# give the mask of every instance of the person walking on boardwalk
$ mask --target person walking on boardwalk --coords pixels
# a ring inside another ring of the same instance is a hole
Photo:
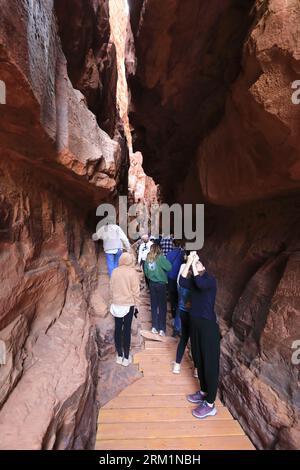
[[[178,305],[177,316],[180,320],[175,323],[180,324],[181,328],[181,333],[180,340],[178,344],[176,355],[176,360],[173,366],[173,373],[179,374],[181,369],[181,364],[183,357],[188,341],[190,337],[189,315],[191,308],[191,290],[180,286],[179,281],[182,271],[185,269],[186,263],[181,265],[179,272],[177,280],[178,294]],[[190,276],[190,272],[189,270],[188,276]]]
[[[117,225],[113,223],[108,223],[107,225],[103,225],[93,236],[93,241],[103,240],[103,246],[106,257],[106,262],[108,270],[109,276],[111,277],[113,271],[119,264],[119,260],[124,248],[129,252],[131,248],[129,241],[127,237],[121,228]]]
[[[217,412],[215,405],[215,401],[217,393],[219,374],[220,340],[220,336],[219,327],[216,320],[216,315],[214,310],[217,287],[216,281],[214,277],[208,273],[195,252],[191,252],[179,280],[180,286],[191,290],[190,331],[191,347],[193,359],[198,371],[198,375],[200,383],[200,390],[193,394],[187,396],[188,401],[198,405],[192,412],[195,417],[201,419],[215,415]],[[192,276],[188,278],[189,269],[192,268]]]
[[[165,336],[166,332],[167,297],[167,285],[168,281],[167,274],[172,268],[171,264],[162,253],[158,244],[154,243],[151,247],[145,263],[145,276],[149,279],[152,323],[152,333],[157,334],[161,336]]]
[[[168,279],[168,290],[169,298],[171,305],[171,312],[173,320],[173,337],[179,336],[181,327],[180,322],[180,318],[177,314],[178,304],[178,294],[177,279],[180,268],[184,260],[184,251],[181,247],[181,242],[178,240],[174,240],[174,246],[172,250],[168,252],[167,257],[171,264],[173,268],[167,273]]]
[[[116,363],[127,367],[131,361],[130,353],[131,335],[131,328],[133,315],[137,315],[139,300],[140,289],[139,282],[139,276],[135,269],[133,256],[129,253],[123,253],[120,258],[119,266],[113,270],[110,282],[111,305],[110,310],[115,319],[115,343],[117,354]]]

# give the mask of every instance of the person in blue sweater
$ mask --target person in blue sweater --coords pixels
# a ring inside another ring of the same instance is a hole
[[[174,248],[170,251],[168,253],[166,257],[171,264],[172,268],[168,273],[168,292],[171,305],[171,310],[172,316],[174,323],[173,337],[179,336],[181,327],[180,318],[177,314],[178,304],[178,296],[177,279],[179,271],[181,266],[184,261],[184,251],[181,247],[181,242],[177,240],[173,240]]]
[[[179,323],[181,331],[180,340],[178,344],[176,355],[176,360],[173,366],[173,374],[179,374],[181,369],[181,364],[188,341],[190,336],[189,325],[189,313],[191,309],[191,291],[179,285],[179,281],[181,274],[185,267],[185,264],[182,264],[179,272],[177,281],[178,293],[178,307],[177,311],[176,320]]]
[[[181,274],[179,281],[179,285],[184,288],[190,289],[191,301],[191,309],[189,313],[191,349],[194,363],[198,371],[198,375],[200,383],[200,390],[193,394],[187,396],[188,401],[198,405],[191,413],[197,418],[202,419],[208,416],[214,416],[217,412],[215,405],[219,376],[220,338],[219,326],[218,325],[214,308],[217,288],[216,279],[208,273],[195,252],[191,252],[188,258],[186,265]],[[191,269],[192,275],[188,279],[188,274]]]

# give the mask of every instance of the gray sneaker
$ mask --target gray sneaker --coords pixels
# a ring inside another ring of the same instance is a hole
[[[200,404],[205,400],[206,394],[201,391],[197,391],[196,393],[192,394],[191,394],[186,397],[189,402],[195,404]]]
[[[192,415],[198,419],[203,419],[209,416],[214,416],[217,414],[217,410],[214,404],[213,407],[210,407],[205,400],[204,400],[197,408],[192,411]]]

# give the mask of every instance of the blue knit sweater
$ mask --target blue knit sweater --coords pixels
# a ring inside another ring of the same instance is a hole
[[[180,275],[179,284],[180,286],[191,290],[191,305],[190,315],[195,317],[204,318],[208,320],[216,321],[216,315],[214,310],[215,304],[217,284],[216,283],[216,279],[212,276],[205,272],[202,276],[200,275],[194,276],[190,278],[185,278]]]

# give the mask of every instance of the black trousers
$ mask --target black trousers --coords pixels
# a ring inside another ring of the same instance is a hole
[[[152,327],[156,328],[158,331],[162,330],[166,333],[166,317],[167,311],[166,284],[150,281],[150,295],[151,303],[152,323]]]
[[[178,302],[178,297],[177,280],[169,279],[168,280],[168,285],[169,299],[171,304],[171,308],[172,318],[174,319],[176,315]]]
[[[181,335],[179,343],[177,349],[176,359],[176,363],[180,364],[182,360],[184,353],[186,347],[190,336],[189,313],[184,311],[179,311],[181,322]]]
[[[206,400],[210,403],[214,403],[217,393],[219,374],[220,342],[220,334],[218,324],[214,321],[208,320],[204,318],[190,317],[190,327],[191,349],[194,363],[198,371],[198,375],[200,383],[201,390],[207,394]]]
[[[131,341],[131,328],[133,317],[134,310],[134,306],[131,306],[128,314],[126,314],[124,318],[119,318],[115,317],[115,344],[118,355],[122,357],[124,352],[124,358],[127,359],[129,358],[130,347]]]

